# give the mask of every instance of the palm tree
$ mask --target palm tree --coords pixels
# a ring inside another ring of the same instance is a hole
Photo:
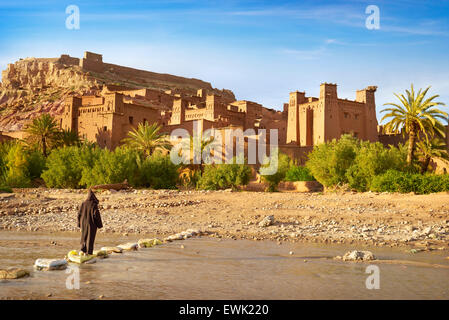
[[[44,157],[47,157],[47,150],[49,146],[55,139],[59,130],[58,129],[57,123],[53,117],[46,113],[39,117],[34,119],[32,123],[24,130],[28,133],[31,140],[37,143],[42,150]]]
[[[56,134],[56,144],[59,146],[71,146],[75,145],[79,146],[81,143],[81,141],[78,135],[78,133],[72,130],[68,129],[63,129]]]
[[[211,157],[210,150],[214,148],[218,144],[213,135],[207,139],[203,139],[202,137],[194,137],[190,136],[190,162],[193,163],[195,158],[196,162],[200,161],[199,166],[201,174],[202,175],[204,171],[205,162],[210,163]],[[203,153],[206,148],[210,152],[206,152],[204,160],[203,158]],[[194,150],[195,146],[199,146],[200,150]],[[198,151],[199,151],[199,154],[194,154]],[[198,158],[199,155],[199,160]]]
[[[128,137],[122,140],[122,142],[129,146],[138,150],[142,151],[146,157],[150,156],[156,151],[165,151],[169,150],[171,146],[167,139],[166,135],[159,133],[159,132],[162,127],[155,123],[151,125],[139,123],[138,128],[128,132]]]
[[[422,160],[421,167],[421,173],[425,173],[428,169],[431,159],[434,158],[449,160],[449,156],[446,144],[443,138],[437,136],[430,139],[423,139],[417,143],[417,149],[418,153]]]
[[[407,98],[402,94],[394,94],[400,100],[401,105],[394,103],[389,103],[383,104],[391,106],[391,108],[386,108],[380,112],[387,112],[383,117],[381,121],[391,118],[384,126],[384,131],[389,131],[393,133],[400,133],[403,128],[409,137],[407,160],[407,164],[411,165],[413,159],[416,146],[416,142],[421,132],[425,137],[425,139],[429,139],[429,135],[433,135],[443,124],[438,120],[446,120],[449,114],[433,107],[446,104],[432,101],[440,95],[435,95],[425,99],[426,94],[430,88],[430,85],[423,92],[421,88],[416,95],[412,83],[410,91],[406,89]]]

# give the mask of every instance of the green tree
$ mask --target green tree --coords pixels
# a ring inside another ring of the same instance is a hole
[[[138,173],[137,185],[145,187],[150,187],[156,189],[175,189],[178,181],[178,166],[174,164],[171,160],[169,155],[164,155],[160,152],[154,152],[151,156],[144,159],[140,165],[138,170],[139,174]]]
[[[436,136],[431,139],[426,139],[420,140],[417,144],[417,152],[421,159],[421,174],[425,173],[428,169],[430,162],[432,158],[438,158],[442,159],[449,160],[449,155],[447,149],[446,142],[440,137]]]
[[[198,188],[207,190],[228,189],[226,188],[238,189],[239,186],[247,185],[251,177],[251,168],[247,165],[238,160],[234,157],[231,163],[206,165],[205,170],[198,182]]]
[[[263,161],[264,165],[261,166],[260,172],[262,181],[267,182],[268,186],[267,191],[273,192],[277,191],[278,184],[283,180],[284,180],[289,169],[292,165],[292,161],[288,155],[282,153],[278,150],[273,152],[273,156],[270,156],[270,163],[265,160]],[[263,168],[267,168],[274,164],[271,162],[274,162],[276,168],[276,172],[269,174],[263,174],[264,171]]]
[[[92,169],[83,170],[80,185],[89,187],[94,185],[103,184],[120,183],[126,180],[132,185],[136,185],[138,178],[138,167],[139,151],[123,146],[117,148],[113,151],[106,149],[102,149],[97,160],[93,162]]]
[[[55,142],[56,146],[60,147],[65,146],[80,146],[81,142],[80,137],[79,137],[77,132],[69,129],[64,129],[58,132],[57,131],[55,138]]]
[[[140,151],[147,157],[152,155],[156,151],[165,151],[169,150],[171,146],[167,139],[166,135],[160,133],[162,126],[160,126],[156,123],[149,125],[146,123],[142,123],[138,125],[137,129],[134,129],[128,132],[128,137],[122,140],[124,144],[132,148]]]
[[[195,149],[196,145],[199,145],[200,150],[198,150],[199,152],[197,161],[199,161],[199,167],[201,175],[203,174],[204,170],[205,162],[210,164],[212,161],[212,157],[210,151],[215,147],[218,142],[212,136],[207,139],[203,139],[202,136],[194,138],[191,135],[190,140],[190,163],[194,163],[194,159],[197,155],[195,154],[196,150]],[[204,158],[203,157],[203,152],[206,150]]]
[[[417,141],[421,132],[427,140],[429,135],[442,126],[440,120],[446,120],[449,115],[445,112],[433,107],[440,105],[445,105],[441,102],[432,101],[440,95],[434,95],[428,98],[425,97],[430,87],[429,85],[423,92],[421,88],[416,94],[411,84],[411,91],[406,90],[407,98],[402,94],[399,95],[395,93],[395,95],[399,100],[401,104],[393,103],[386,103],[386,105],[392,106],[381,111],[386,113],[381,120],[391,119],[384,125],[384,130],[394,133],[400,133],[402,129],[409,135],[407,161],[409,167],[413,161]]]
[[[15,141],[12,142],[1,144],[0,153],[0,169],[1,173],[0,180],[0,185],[4,185],[4,186],[21,188],[26,187],[30,187],[31,183],[31,180],[29,176],[28,167],[29,163],[27,158],[27,154],[24,149],[22,143]]]
[[[335,139],[331,141],[314,146],[313,150],[308,155],[308,161],[306,162],[306,166],[317,181],[327,187],[331,187],[339,185],[343,185],[348,183],[346,172],[353,164],[360,146],[360,141],[348,134],[344,134],[339,140]]]
[[[39,117],[34,119],[31,125],[25,131],[29,134],[30,141],[38,144],[44,156],[47,157],[48,153],[49,146],[54,142],[59,132],[57,124],[54,118],[48,114],[44,113]]]
[[[345,174],[350,187],[359,191],[364,191],[368,190],[374,177],[392,169],[400,171],[411,167],[407,167],[406,162],[407,151],[405,147],[401,145],[397,148],[393,146],[385,147],[379,142],[374,142],[362,141],[357,151],[353,164],[348,169]]]
[[[41,176],[47,186],[47,187],[62,188],[75,188],[86,187],[86,182],[80,180],[84,177],[91,174],[94,164],[99,161],[101,153],[102,153],[106,150],[83,145],[82,147],[74,146],[63,147],[52,150],[47,159],[47,169],[44,170]]]

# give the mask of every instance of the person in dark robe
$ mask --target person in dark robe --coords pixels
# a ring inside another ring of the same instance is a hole
[[[93,254],[94,245],[97,229],[103,227],[102,221],[98,207],[99,202],[95,195],[91,189],[89,189],[88,196],[86,200],[82,204],[79,211],[78,216],[78,227],[81,228],[81,251],[90,255]]]

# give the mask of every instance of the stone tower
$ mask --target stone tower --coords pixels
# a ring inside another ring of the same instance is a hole
[[[299,145],[300,143],[300,130],[299,125],[300,121],[299,116],[300,118],[299,111],[299,105],[305,102],[305,92],[294,91],[290,93],[290,97],[288,107],[287,138],[286,143],[293,143]]]
[[[320,86],[320,95],[319,100],[321,105],[323,109],[323,129],[322,127],[323,136],[322,142],[327,141],[340,137],[341,133],[340,122],[340,112],[338,104],[337,89],[337,84],[323,83]]]
[[[185,110],[187,106],[187,102],[185,100],[181,99],[176,99],[173,103],[172,115],[170,123],[172,125],[178,124],[182,124],[184,122],[185,118]]]
[[[375,93],[377,89],[377,86],[369,86],[362,90],[358,90],[356,93],[356,101],[358,102],[365,103],[365,121],[364,125],[365,129],[365,136],[367,140],[372,141],[378,141],[378,135],[377,128],[378,124],[376,115],[375,102]]]
[[[82,99],[78,97],[72,96],[65,99],[65,103],[64,112],[63,116],[60,121],[62,122],[58,125],[60,125],[61,129],[70,130],[74,132],[78,132],[78,110],[82,105]]]

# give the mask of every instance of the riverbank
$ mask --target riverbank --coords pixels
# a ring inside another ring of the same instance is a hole
[[[97,193],[104,225],[100,232],[143,237],[148,234],[167,236],[191,228],[199,229],[207,232],[211,237],[238,239],[261,240],[269,239],[279,242],[312,242],[373,245],[378,246],[406,246],[420,250],[449,250],[449,194],[414,195],[409,194],[347,193],[301,193],[287,192],[281,193],[209,191],[147,190],[105,191]],[[76,222],[78,207],[86,196],[86,190],[24,189],[12,194],[0,194],[0,229],[55,232],[62,231],[77,231]],[[259,222],[267,215],[274,215],[274,224],[265,227],[259,226]]]

